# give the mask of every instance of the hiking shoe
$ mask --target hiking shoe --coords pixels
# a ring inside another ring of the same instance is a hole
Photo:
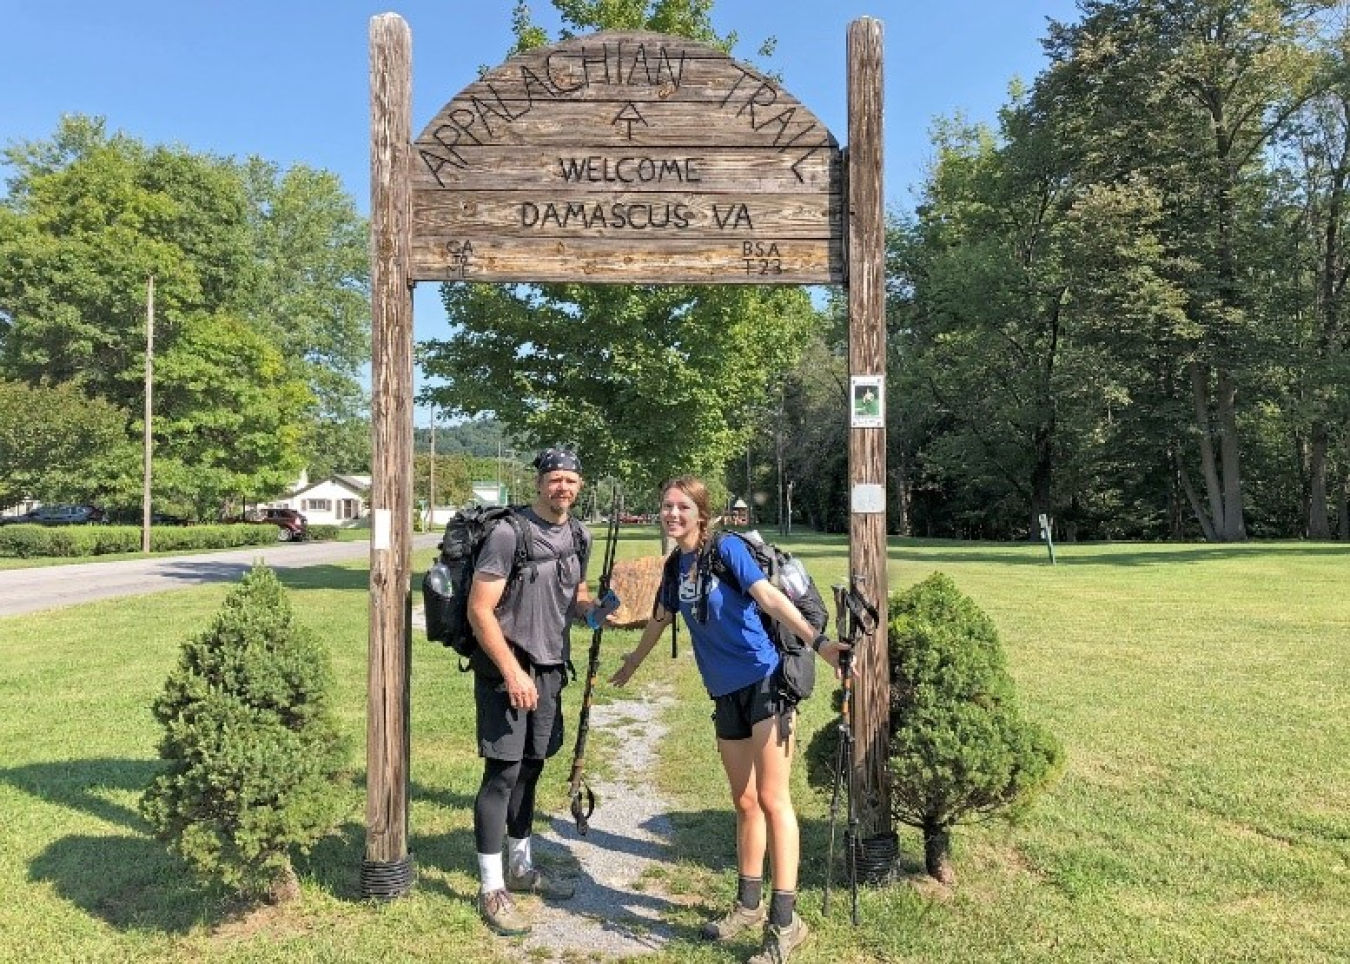
[[[521,936],[529,933],[532,925],[523,917],[507,890],[500,889],[481,893],[478,899],[479,911],[485,923],[496,933],[503,936]]]
[[[707,939],[717,941],[731,940],[748,930],[761,928],[765,924],[767,915],[764,902],[754,909],[747,908],[735,901],[731,910],[722,917],[707,922],[701,927],[700,934]]]
[[[547,899],[565,900],[574,896],[576,886],[569,881],[555,879],[546,875],[539,868],[531,868],[518,875],[513,871],[508,871],[505,880],[507,889],[512,892],[534,894]]]
[[[766,924],[764,931],[764,940],[760,952],[750,958],[747,964],[785,964],[793,951],[805,941],[808,935],[808,928],[799,916],[794,912],[791,922],[783,927]]]

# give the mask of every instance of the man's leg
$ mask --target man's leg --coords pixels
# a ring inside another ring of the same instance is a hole
[[[501,851],[503,837],[507,829],[508,805],[521,775],[521,762],[487,759],[482,782],[474,804],[474,829],[480,880],[479,908],[485,922],[497,933],[510,936],[528,933],[530,926],[517,910],[508,892]]]
[[[538,698],[536,708],[529,714],[524,745],[526,755],[508,807],[506,831],[511,857],[506,878],[507,889],[514,891],[535,893],[548,898],[567,899],[574,895],[575,887],[571,882],[546,875],[533,864],[531,843],[537,784],[542,774],[546,758],[554,754],[561,748],[563,736],[561,693],[564,683],[564,667],[547,667],[534,670]]]

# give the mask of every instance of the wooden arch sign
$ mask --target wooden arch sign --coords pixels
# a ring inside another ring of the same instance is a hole
[[[848,290],[850,375],[884,393],[884,210],[882,186],[881,23],[867,17],[848,28],[849,150],[779,84],[711,47],[677,37],[641,32],[602,32],[512,57],[452,98],[414,140],[411,128],[411,33],[398,14],[381,14],[370,21],[371,155],[372,457],[367,738],[366,846],[359,884],[363,897],[395,897],[410,890],[415,876],[408,848],[409,674],[411,623],[413,356],[412,288],[417,281],[640,283],[845,284]],[[884,794],[889,677],[884,623],[855,653],[854,726],[858,748],[853,771],[864,833],[889,832],[889,810]],[[885,422],[854,419],[850,426],[850,580],[885,599]]]
[[[673,36],[643,32],[605,32],[518,54],[470,85],[441,109],[414,142],[412,182],[412,275],[415,280],[656,283],[842,283],[844,266],[840,151],[836,139],[815,116],[771,79],[710,46]]]

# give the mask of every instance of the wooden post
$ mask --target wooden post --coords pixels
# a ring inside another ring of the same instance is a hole
[[[366,849],[361,871],[361,894],[367,897],[395,898],[411,890],[414,873],[408,849],[408,685],[412,479],[412,300],[410,276],[411,208],[409,165],[411,154],[411,42],[409,26],[396,14],[381,14],[370,20],[371,156],[372,449],[369,658],[368,679]]]
[[[153,404],[152,399],[153,383],[154,329],[154,275],[148,278],[147,291],[145,360],[144,393],[143,475],[142,533],[142,552],[148,554],[151,550],[152,501],[152,465],[153,447],[152,422]]]
[[[886,519],[886,438],[884,421],[884,378],[886,369],[884,276],[885,234],[882,164],[882,24],[873,18],[860,18],[849,25],[847,33],[848,104],[847,221],[850,400],[849,463],[850,491],[850,577],[852,584],[877,606],[882,616],[874,636],[862,642],[856,661],[858,676],[853,692],[856,747],[852,778],[858,804],[862,840],[893,840],[887,790],[886,763],[888,754],[889,676],[886,624],[887,592]],[[858,377],[877,393],[869,399],[881,406],[876,414],[858,402]]]

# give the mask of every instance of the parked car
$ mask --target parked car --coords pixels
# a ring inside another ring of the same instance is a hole
[[[278,528],[278,537],[280,541],[296,541],[303,540],[307,535],[307,517],[297,510],[286,508],[266,508],[261,510],[257,521],[274,523]]]
[[[0,524],[30,524],[53,525],[86,524],[100,524],[107,521],[105,513],[97,507],[84,504],[54,504],[44,505],[18,516],[0,518]]]

